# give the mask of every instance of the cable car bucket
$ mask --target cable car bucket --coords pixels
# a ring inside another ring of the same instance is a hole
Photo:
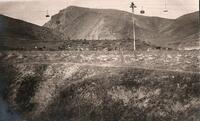
[[[49,18],[50,16],[48,11],[47,9],[46,16],[44,17]]]
[[[167,0],[165,0],[165,10],[164,8],[163,12],[168,12],[167,5]]]
[[[143,5],[142,8],[140,12],[141,14],[145,14],[145,10],[143,9]]]

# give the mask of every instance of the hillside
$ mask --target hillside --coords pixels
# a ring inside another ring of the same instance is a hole
[[[100,50],[119,50],[119,48],[123,49],[124,50],[133,50],[132,43],[134,42],[131,40],[105,40],[100,42],[97,40],[91,40],[93,41],[87,40],[75,40],[77,41],[71,40],[64,40],[63,34],[59,32],[56,30],[51,30],[48,28],[39,26],[16,19],[12,18],[2,15],[0,15],[0,28],[1,26],[0,35],[0,50],[73,50],[89,50],[93,51]],[[149,46],[149,45],[143,42],[137,40],[137,47],[141,49],[139,50],[144,50],[152,47]]]
[[[53,31],[45,27],[41,27],[27,22],[12,18],[2,15],[0,15],[0,41],[1,49],[4,48],[13,48],[22,47],[26,48],[33,44],[37,42],[56,41],[61,41],[62,39],[62,34],[58,33],[60,32]]]
[[[71,6],[59,12],[59,13],[53,16],[51,20],[44,25],[44,26],[60,32],[64,34],[65,39],[83,39],[94,40],[115,39],[125,39],[132,38],[132,20],[131,18],[132,14],[127,12],[123,11],[108,9],[94,9],[78,7],[74,6]],[[198,11],[181,17],[174,20],[170,19],[166,19],[157,17],[151,17],[136,15],[134,17],[136,21],[136,33],[137,39],[139,39],[146,42],[146,43],[159,46],[172,47],[177,48],[175,47],[190,46],[194,45],[198,40],[198,36],[199,32],[198,25]],[[192,36],[192,39],[188,38],[188,36]],[[182,44],[182,40],[184,40],[184,44]]]
[[[199,12],[195,12],[193,13],[189,13],[191,14],[184,15],[174,20],[171,24],[161,31],[161,34],[165,35],[166,37],[170,36],[172,38],[168,39],[168,43],[172,45],[175,44],[179,45],[179,47],[192,47],[199,46],[200,44],[200,38],[199,40],[200,35],[200,31],[199,16]],[[166,39],[165,41],[167,41]]]

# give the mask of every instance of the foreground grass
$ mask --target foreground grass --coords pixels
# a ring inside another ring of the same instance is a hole
[[[191,73],[149,70],[143,69],[136,69],[132,67],[106,67],[90,66],[71,64],[32,64],[30,65],[21,63],[19,64],[5,64],[1,66],[1,82],[6,81],[7,83],[6,89],[2,90],[5,98],[12,108],[20,114],[25,119],[29,121],[195,121],[200,119],[199,115],[200,101],[200,81],[199,83],[200,74]]]

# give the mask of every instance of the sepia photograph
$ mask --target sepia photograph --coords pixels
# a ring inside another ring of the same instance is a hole
[[[0,0],[0,121],[200,121],[200,25],[199,0]]]

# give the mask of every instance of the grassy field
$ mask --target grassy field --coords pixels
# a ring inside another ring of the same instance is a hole
[[[164,70],[179,71],[184,71],[199,72],[200,70],[200,64],[199,62],[200,58],[199,51],[179,51],[155,50],[152,50],[148,51],[138,51],[134,52],[126,51],[6,51],[0,52],[0,58],[2,62],[19,63],[30,64],[39,63],[37,64],[60,63],[72,63],[88,65],[95,65],[122,66],[132,66],[138,68]]]

